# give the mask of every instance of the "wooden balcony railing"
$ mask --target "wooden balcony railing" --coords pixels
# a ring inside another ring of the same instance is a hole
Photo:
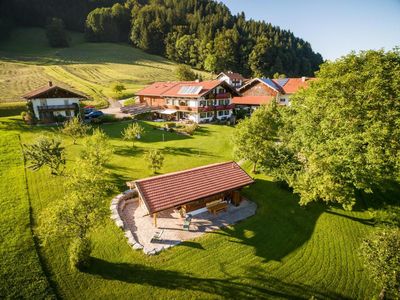
[[[38,110],[43,111],[47,111],[64,110],[73,110],[77,108],[77,105],[75,104],[69,104],[67,105],[46,105],[38,106]]]

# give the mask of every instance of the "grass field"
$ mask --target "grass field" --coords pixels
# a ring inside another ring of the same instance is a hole
[[[49,297],[50,298],[53,294],[43,270],[38,256],[35,247],[30,224],[30,208],[24,170],[24,161],[19,136],[15,134],[5,134],[3,131],[0,137],[0,172],[1,176],[0,185],[0,237],[1,242],[0,247],[0,298],[37,298],[37,299]]]
[[[44,30],[37,28],[22,28],[14,31],[11,35],[11,39],[0,43],[0,102],[21,101],[20,96],[31,90],[46,84],[49,80],[62,85],[66,85],[86,94],[99,106],[107,105],[106,99],[114,97],[111,87],[114,82],[121,82],[128,88],[124,93],[126,97],[131,96],[145,85],[155,81],[167,81],[176,79],[174,72],[175,64],[163,58],[145,53],[126,44],[104,43],[85,43],[82,34],[71,33],[71,47],[59,49],[50,48],[47,44]],[[201,73],[206,77],[206,73]]]
[[[145,256],[142,252],[135,252],[128,246],[122,232],[110,220],[102,227],[95,230],[92,235],[95,246],[92,265],[85,273],[72,273],[68,267],[67,242],[62,240],[51,243],[40,251],[57,295],[66,299],[183,299],[252,298],[309,299],[312,295],[319,299],[369,299],[377,293],[377,289],[368,279],[358,258],[358,250],[361,240],[372,228],[369,213],[361,209],[350,212],[320,204],[314,204],[304,208],[299,207],[297,197],[274,183],[265,175],[254,175],[257,183],[244,191],[245,195],[258,204],[257,214],[247,220],[165,251],[154,257]],[[115,152],[108,166],[111,172],[110,178],[122,191],[125,181],[149,176],[150,172],[143,161],[142,155],[145,150],[151,148],[163,149],[166,155],[163,173],[231,159],[231,146],[229,140],[234,128],[224,126],[206,125],[192,138],[165,132],[163,143],[163,132],[151,129],[150,125],[146,123],[146,134],[133,150],[130,143],[121,140],[120,133],[127,123],[101,125],[113,141]],[[47,169],[36,172],[27,171],[27,177],[34,221],[39,222],[41,211],[59,201],[63,193],[61,177],[50,177]],[[5,132],[21,135],[22,143],[30,142],[37,134],[51,129],[44,127],[27,128],[14,118],[2,118],[0,125],[1,135]],[[72,163],[81,148],[81,142],[74,146],[70,139],[63,139],[67,149],[68,164]],[[15,146],[14,155],[18,156],[17,135],[9,136]],[[24,219],[27,215],[20,213],[17,218]]]

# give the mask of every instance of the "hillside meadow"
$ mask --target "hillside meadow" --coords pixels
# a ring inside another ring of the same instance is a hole
[[[36,265],[41,262],[46,273],[48,280],[42,283],[42,275],[34,277],[42,288],[31,295],[31,299],[54,295],[66,299],[137,299],[217,299],[221,298],[298,299],[309,299],[312,295],[319,299],[367,299],[377,294],[377,290],[363,269],[358,254],[359,243],[373,227],[371,216],[362,206],[349,213],[338,207],[315,203],[305,207],[299,207],[297,196],[282,188],[263,174],[250,174],[256,178],[256,183],[243,191],[244,195],[256,202],[258,207],[256,215],[233,226],[221,229],[180,245],[152,257],[130,249],[122,232],[108,219],[104,226],[98,226],[91,236],[95,246],[90,268],[84,272],[72,272],[68,265],[68,240],[58,239],[38,249],[41,260],[34,259]],[[118,188],[109,198],[125,188],[124,184],[128,180],[147,177],[151,174],[143,160],[143,153],[150,148],[162,149],[165,154],[165,164],[160,173],[170,172],[232,159],[230,137],[233,133],[233,127],[214,125],[204,125],[192,138],[170,133],[164,133],[164,143],[161,131],[152,129],[151,123],[143,123],[147,131],[133,149],[130,142],[121,140],[121,131],[128,123],[100,125],[110,138],[115,150],[108,164],[110,172],[109,180]],[[43,210],[51,208],[57,201],[63,201],[63,177],[50,176],[48,169],[35,172],[27,170],[25,188],[23,167],[19,166],[20,172],[13,173],[19,183],[14,189],[14,193],[20,193],[20,189],[27,189],[32,209],[32,229],[36,232]],[[0,119],[0,138],[15,146],[3,149],[9,159],[16,159],[21,162],[21,150],[19,136],[22,144],[30,142],[41,133],[54,131],[52,127],[27,127],[16,117]],[[81,150],[82,139],[75,146],[70,139],[63,137],[63,143],[67,150],[68,167],[72,164]],[[14,218],[2,219],[4,227],[27,221],[29,210],[25,208]],[[23,273],[25,261],[11,258],[5,261],[9,266],[1,271],[14,267],[21,276],[30,276]],[[23,194],[16,194],[15,201],[24,207],[30,204]],[[17,239],[30,232],[25,230],[6,235],[5,239]],[[30,257],[36,257],[35,248],[30,246]],[[2,250],[8,258],[7,249]],[[249,171],[251,166],[243,165]],[[3,178],[9,173],[1,173]],[[9,274],[2,274],[2,279]]]
[[[13,31],[9,40],[4,41],[0,43],[0,105],[8,107],[4,102],[22,102],[21,96],[25,93],[48,83],[48,81],[52,81],[56,84],[64,85],[86,94],[92,103],[100,107],[107,107],[107,99],[116,97],[111,88],[113,83],[120,82],[124,84],[126,89],[120,97],[131,97],[137,91],[146,85],[155,81],[167,81],[176,80],[175,70],[176,64],[158,56],[148,54],[127,44],[105,43],[88,43],[84,41],[82,33],[69,32],[71,39],[71,46],[67,48],[49,48],[44,30],[39,28],[21,28]],[[210,76],[206,73],[201,72],[203,76]]]

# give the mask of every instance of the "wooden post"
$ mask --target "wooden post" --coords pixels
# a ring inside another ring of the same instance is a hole
[[[154,213],[153,216],[154,221],[154,225],[157,229],[157,213]]]

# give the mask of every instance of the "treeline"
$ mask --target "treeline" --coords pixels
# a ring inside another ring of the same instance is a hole
[[[49,17],[62,19],[67,29],[85,31],[86,40],[94,42],[128,42],[147,52],[164,56],[177,62],[187,64],[199,69],[215,72],[230,70],[241,72],[246,76],[271,76],[277,73],[289,76],[312,76],[323,60],[320,54],[314,52],[308,42],[296,37],[289,31],[281,29],[263,21],[246,20],[245,14],[232,15],[228,8],[223,4],[210,0],[74,0],[67,1],[59,0],[44,0],[38,1],[21,0],[5,2],[3,11],[7,11],[6,16],[12,19],[17,25],[32,26],[45,26]]]
[[[33,26],[44,27],[47,25],[49,18],[57,18],[62,19],[67,29],[83,32],[87,16],[89,12],[98,7],[104,7],[111,6],[118,2],[123,2],[123,0],[67,0],[69,1],[61,0],[0,0],[0,25],[3,19],[17,26]]]
[[[322,62],[321,55],[313,52],[309,43],[295,36],[289,31],[284,30],[262,21],[246,20],[244,13],[233,16],[225,5],[209,0],[153,0],[145,1],[129,0],[123,4],[117,4],[110,8],[97,8],[89,14],[86,23],[86,38],[91,41],[130,41],[134,46],[151,53],[165,56],[170,59],[180,63],[188,64],[196,68],[214,72],[225,70],[234,70],[249,76],[271,76],[276,73],[292,76],[312,76]]]

